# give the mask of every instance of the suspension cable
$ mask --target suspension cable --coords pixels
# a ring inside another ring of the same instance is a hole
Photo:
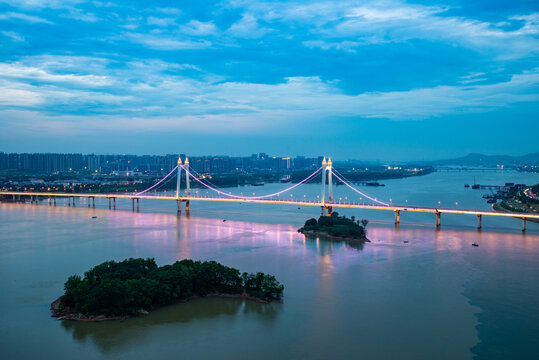
[[[167,175],[158,182],[152,186],[140,192],[135,193],[134,195],[140,195],[145,193],[151,190],[160,184],[172,174],[178,167],[179,166],[175,166]]]
[[[314,172],[306,178],[300,182],[288,188],[278,192],[271,194],[259,196],[240,196],[229,194],[211,186],[205,183],[196,177],[187,169],[181,165],[180,165],[193,179],[201,184],[206,187],[222,195],[234,198],[247,200],[250,199],[260,199],[267,198],[279,195],[283,193],[291,190],[306,182],[316,175],[322,168],[319,168]]]
[[[386,206],[390,206],[390,204],[384,202],[372,197],[365,193],[358,190],[338,175],[337,174],[338,172],[332,168],[331,171],[334,176],[344,184],[357,193],[375,202]],[[344,177],[342,174],[340,175]]]

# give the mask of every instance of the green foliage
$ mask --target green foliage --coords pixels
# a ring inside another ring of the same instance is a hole
[[[331,216],[320,216],[318,220],[313,218],[306,221],[304,226],[299,231],[301,232],[310,231],[327,233],[332,236],[364,239],[366,234],[365,227],[369,221],[363,219],[361,222],[363,226],[360,225],[353,220],[340,215],[336,212],[332,212]]]
[[[170,304],[195,295],[200,296],[217,293],[230,294],[241,294],[245,292],[250,295],[268,301],[281,298],[284,288],[273,276],[261,273],[253,274],[242,273],[241,277],[239,270],[225,266],[214,261],[203,262],[190,260],[178,261],[171,265],[158,267],[153,259],[135,259],[131,258],[120,262],[108,261],[96,266],[84,274],[84,279],[77,275],[70,276],[64,286],[65,292],[61,299],[62,309],[80,312],[87,315],[95,315],[100,314],[116,316],[137,314],[141,309],[149,310],[155,307]]]

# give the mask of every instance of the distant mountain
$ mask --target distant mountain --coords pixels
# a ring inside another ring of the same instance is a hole
[[[520,156],[498,155],[488,155],[472,153],[460,158],[441,160],[432,162],[433,165],[474,166],[495,167],[498,165],[504,165],[504,167],[516,167],[526,165],[530,166],[531,165],[539,166],[539,152]]]

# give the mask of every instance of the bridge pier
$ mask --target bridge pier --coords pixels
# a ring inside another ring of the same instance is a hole
[[[181,214],[181,200],[179,199],[177,199],[177,213],[180,214]]]
[[[111,198],[108,198],[109,204],[109,209],[111,209]]]
[[[95,208],[95,197],[92,197],[92,207]]]
[[[116,210],[116,198],[113,198],[113,210]]]
[[[137,208],[136,211],[139,212],[139,198],[137,198],[136,201],[137,206],[135,207]]]
[[[136,199],[132,198],[132,210],[134,213],[135,209],[135,200]]]
[[[48,206],[51,206],[51,198],[49,195],[48,200]]]
[[[190,200],[186,200],[186,204],[185,208],[186,212],[189,212],[190,210]]]
[[[54,206],[56,206],[56,196],[55,198],[54,196],[53,201]]]
[[[68,207],[71,207],[71,197],[69,196],[67,197],[68,203]]]
[[[436,227],[439,228],[440,228],[441,224],[441,212],[438,212],[437,210],[436,215]]]
[[[526,230],[526,218],[523,217],[522,220],[522,232],[525,232]]]
[[[91,198],[92,197],[88,197],[87,201],[88,203],[88,208],[90,208]]]
[[[328,206],[327,209],[328,216],[331,216],[333,212],[333,208],[332,206]]]
[[[477,215],[477,221],[478,221],[477,225],[477,229],[480,230],[481,230],[482,226],[482,215],[478,214],[480,215]]]
[[[395,210],[395,225],[399,225],[400,223],[400,210]]]
[[[76,205],[76,197],[72,197],[73,203],[73,207],[77,206]]]

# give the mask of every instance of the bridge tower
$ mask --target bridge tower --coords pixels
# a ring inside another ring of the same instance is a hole
[[[328,184],[329,202],[331,203],[333,202],[332,183],[332,161],[330,157],[326,162],[326,158],[324,156],[322,163],[322,190],[321,203],[322,215],[325,215],[327,210],[328,215],[331,215],[332,211],[332,206],[325,206],[325,197],[326,179],[327,177]]]
[[[184,162],[184,166],[186,173],[185,172],[186,182],[186,192],[187,196],[190,196],[191,194],[190,190],[189,167],[189,162],[187,157],[186,157]],[[186,200],[186,211],[189,211],[190,207],[190,200]]]
[[[177,163],[177,177],[176,196],[178,211],[179,214],[181,212],[181,208],[180,193],[181,187],[180,189],[181,184],[182,164],[181,157],[179,157]]]

